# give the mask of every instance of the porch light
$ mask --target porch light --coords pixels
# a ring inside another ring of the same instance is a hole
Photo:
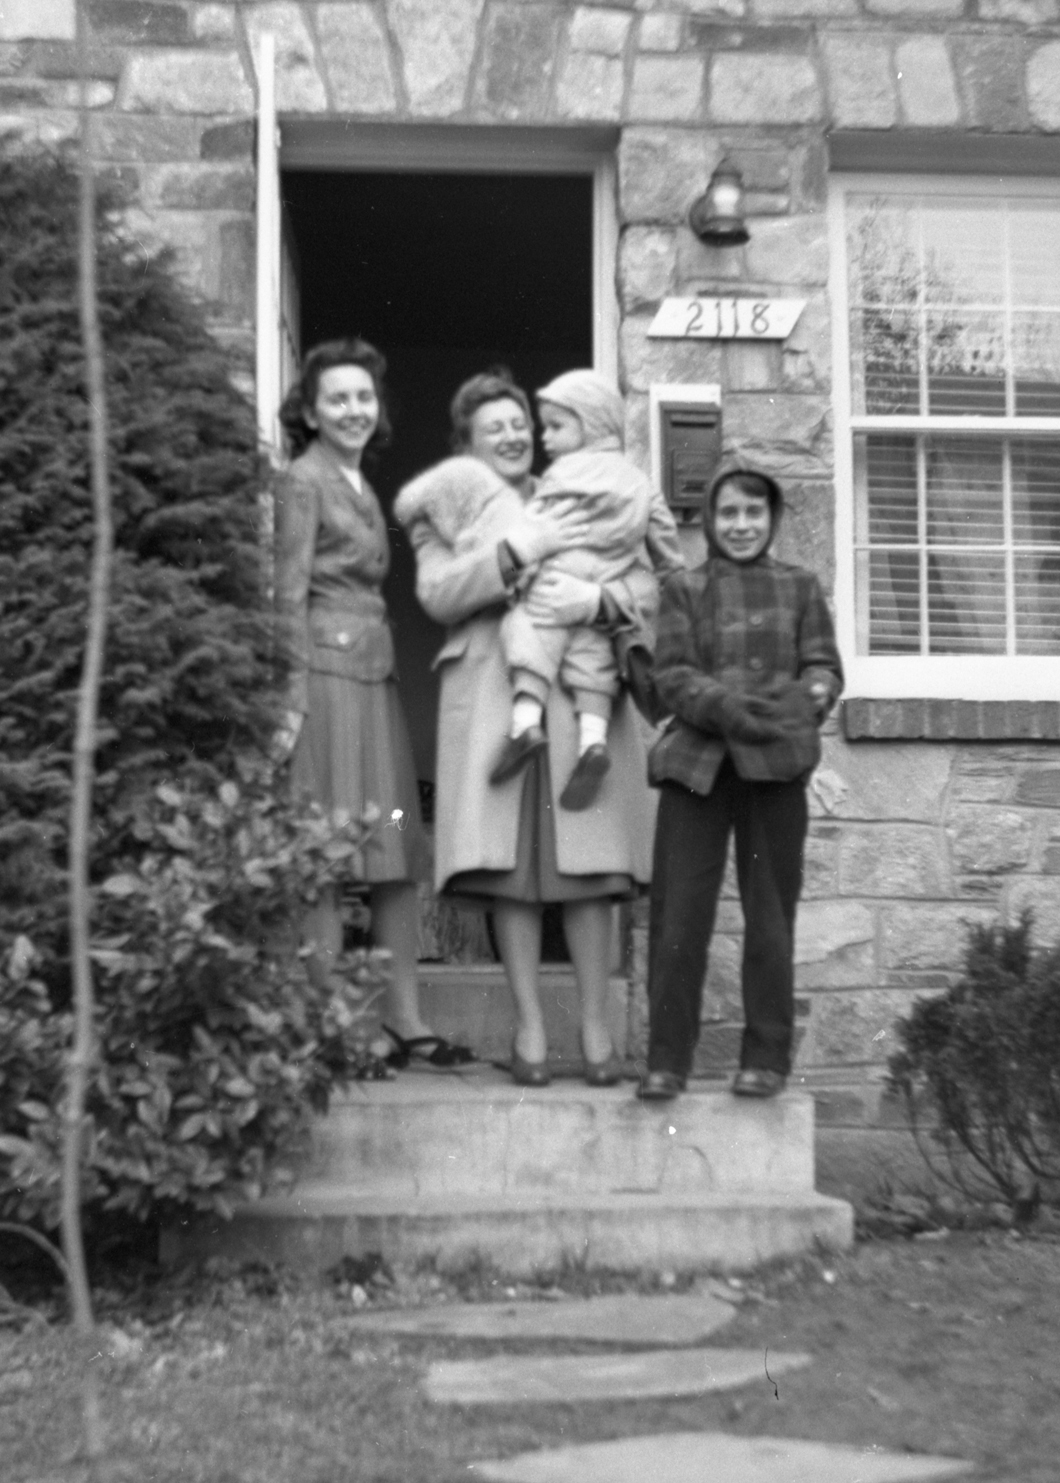
[[[689,214],[690,225],[698,238],[708,245],[724,247],[741,245],[749,240],[749,234],[743,217],[744,193],[742,174],[731,161],[725,158],[718,165],[712,175],[706,190],[691,206]]]

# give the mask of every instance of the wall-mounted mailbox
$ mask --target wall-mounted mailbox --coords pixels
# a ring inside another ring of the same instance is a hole
[[[720,463],[722,454],[722,426],[719,388],[712,386],[686,386],[671,385],[651,387],[652,443],[654,474],[678,522],[690,523],[699,520],[704,499]]]

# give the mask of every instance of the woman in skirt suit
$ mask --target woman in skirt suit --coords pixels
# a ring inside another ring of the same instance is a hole
[[[284,723],[277,740],[280,752],[291,756],[293,787],[328,810],[358,819],[375,809],[378,820],[363,849],[363,879],[371,888],[372,939],[393,954],[386,1015],[391,1065],[403,1065],[413,1058],[438,1066],[473,1060],[471,1053],[434,1035],[420,1013],[417,978],[418,884],[429,868],[411,746],[395,680],[393,643],[381,586],[391,564],[386,525],[379,503],[361,470],[365,451],[387,444],[390,431],[382,389],[385,358],[364,340],[351,339],[320,344],[307,355],[299,381],[280,412],[296,456],[275,488],[275,586],[278,617],[290,667]],[[305,928],[315,972],[326,977],[342,947],[341,904],[334,893],[308,915]]]

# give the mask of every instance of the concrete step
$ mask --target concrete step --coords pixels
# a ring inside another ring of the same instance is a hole
[[[504,1073],[485,1068],[455,1076],[416,1071],[388,1083],[364,1083],[336,1104],[315,1129],[312,1155],[304,1176],[315,1184],[355,1185],[363,1195],[399,1200],[407,1197],[500,1199],[517,1196],[755,1192],[765,1194],[813,1190],[813,1100],[795,1091],[761,1102],[736,1099],[726,1090],[693,1091],[669,1103],[645,1104],[636,1099],[632,1081],[603,1089],[589,1089],[582,1080],[565,1079],[539,1090],[516,1086]]]
[[[233,1222],[212,1221],[169,1231],[163,1243],[164,1260],[218,1254],[281,1260],[306,1270],[325,1270],[344,1256],[378,1252],[397,1265],[431,1260],[441,1269],[458,1269],[480,1260],[513,1275],[564,1266],[741,1270],[822,1244],[839,1249],[852,1242],[852,1211],[847,1203],[816,1194],[813,1185],[813,1103],[806,1095],[791,1092],[765,1103],[739,1102],[726,1092],[693,1090],[663,1107],[638,1103],[631,1082],[612,1089],[591,1089],[571,1080],[540,1090],[519,1088],[498,1072],[483,1069],[461,1074],[412,1073],[359,1088],[317,1124],[304,1172],[290,1193],[240,1208]]]
[[[514,1024],[510,992],[501,966],[421,963],[419,967],[420,997],[425,1020],[440,1034],[470,1045],[483,1060],[506,1060],[512,1045]],[[551,1055],[559,1064],[580,1062],[578,994],[571,966],[545,964],[540,972],[540,993]],[[609,1022],[614,1043],[620,1054],[625,1054],[628,1037],[628,980],[614,975],[610,980]]]

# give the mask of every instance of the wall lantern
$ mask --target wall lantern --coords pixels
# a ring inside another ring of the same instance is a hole
[[[690,225],[698,238],[706,244],[721,247],[739,246],[750,239],[743,215],[744,205],[743,181],[740,171],[726,157],[718,165],[712,175],[706,190],[691,206],[689,214]]]

